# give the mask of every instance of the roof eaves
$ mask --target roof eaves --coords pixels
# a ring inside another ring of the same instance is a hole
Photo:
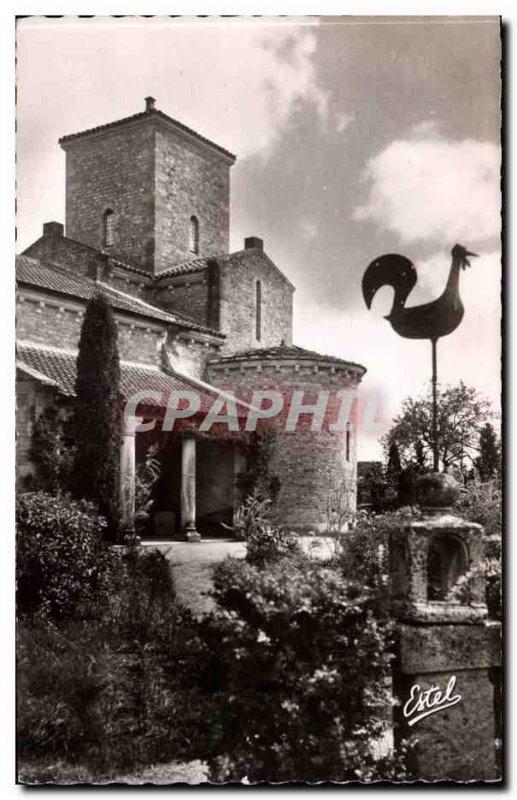
[[[161,111],[157,109],[140,112],[136,114],[98,126],[75,133],[66,135],[62,137],[58,140],[61,146],[66,145],[80,138],[102,133],[127,124],[143,121],[145,119],[157,119],[176,129],[196,141],[208,146],[233,163],[237,159],[234,154],[180,122]]]

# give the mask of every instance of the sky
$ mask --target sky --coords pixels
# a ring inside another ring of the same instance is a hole
[[[17,66],[17,252],[39,237],[44,220],[64,221],[64,154],[57,144],[58,137],[140,112],[147,94],[156,97],[156,107],[238,155],[231,173],[231,250],[241,249],[245,235],[263,237],[265,250],[296,287],[294,341],[301,346],[362,363],[369,369],[360,390],[377,407],[378,430],[359,432],[359,459],[379,458],[378,439],[407,397],[423,393],[430,379],[431,343],[399,338],[384,318],[391,308],[393,289],[382,288],[368,311],[361,294],[361,276],[374,257],[393,251],[413,260],[419,277],[407,305],[415,305],[435,299],[444,289],[451,261],[450,250],[457,241],[480,255],[459,279],[466,317],[455,332],[438,343],[439,380],[445,384],[462,380],[482,392],[498,410],[500,394],[500,57],[499,24],[497,17],[345,18],[224,19],[98,18],[92,19],[26,19],[18,23]]]

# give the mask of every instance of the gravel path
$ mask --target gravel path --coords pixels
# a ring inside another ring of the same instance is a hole
[[[216,565],[230,555],[239,558],[244,558],[246,550],[245,544],[231,539],[205,539],[198,543],[176,542],[163,543],[157,542],[145,542],[144,547],[157,549],[164,553],[169,559],[175,587],[178,599],[188,607],[196,616],[200,616],[210,611],[213,607],[214,603],[208,594],[212,586],[212,574]]]

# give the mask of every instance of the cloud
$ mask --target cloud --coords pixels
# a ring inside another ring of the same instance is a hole
[[[312,106],[323,125],[328,119],[328,96],[318,88],[314,60],[318,23],[316,19],[310,21],[273,18],[197,19],[156,17],[152,19],[96,17],[91,19],[34,17],[21,21],[17,31],[17,76],[18,230],[20,247],[26,246],[40,234],[41,219],[63,217],[64,157],[56,142],[61,136],[116,120],[143,110],[145,95],[156,97],[156,107],[236,154],[239,160],[253,154],[268,153],[296,105],[302,103]]]
[[[375,419],[382,424],[382,431],[377,432],[361,429],[359,437],[360,459],[380,458],[379,434],[389,430],[393,416],[399,412],[404,398],[424,393],[431,377],[431,347],[429,341],[404,339],[395,333],[383,316],[389,312],[392,300],[386,289],[386,294],[375,299],[370,312],[364,306],[351,311],[312,303],[310,298],[300,298],[295,308],[294,342],[318,352],[331,354],[363,364],[368,371],[360,385],[360,396],[365,400],[369,397],[377,409]],[[461,380],[472,386],[489,399],[496,413],[500,410],[501,379],[500,296],[501,267],[500,254],[496,251],[480,251],[478,259],[472,261],[472,266],[460,275],[460,293],[465,309],[464,319],[456,331],[438,342],[438,378],[442,384],[456,384]],[[410,296],[408,305],[416,305],[436,298],[444,289],[451,261],[449,253],[439,251],[417,264],[418,282]]]
[[[425,132],[432,133],[436,128],[435,123],[427,123],[412,132],[418,137],[394,141],[368,163],[364,176],[371,184],[368,202],[354,211],[354,219],[374,221],[381,230],[395,232],[402,242],[433,241],[449,245],[457,241],[471,246],[475,243],[489,241],[500,234],[500,151],[496,145],[469,139],[454,141],[434,137],[420,138]]]

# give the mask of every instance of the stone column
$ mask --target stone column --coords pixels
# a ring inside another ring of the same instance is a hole
[[[120,456],[120,464],[119,487],[122,518],[122,521],[125,526],[132,526],[135,510],[135,439],[137,426],[142,422],[142,418],[134,417],[129,419],[124,419],[123,423]]]
[[[232,524],[236,524],[236,515],[239,507],[244,499],[242,491],[239,485],[239,480],[241,473],[245,470],[246,464],[246,458],[245,454],[236,449],[234,452],[233,477],[233,517]]]
[[[184,437],[182,441],[181,505],[180,511],[181,515],[180,523],[182,532],[188,542],[198,542],[202,539],[196,529],[196,440],[192,437]]]
[[[409,519],[390,535],[389,555],[392,590],[392,611],[396,620],[396,656],[393,675],[393,688],[397,703],[394,713],[395,747],[405,740],[409,743],[408,764],[411,779],[421,780],[490,781],[500,778],[496,760],[495,739],[497,729],[492,674],[501,664],[500,641],[500,624],[487,619],[484,579],[480,576],[470,581],[468,594],[461,598],[449,592],[458,578],[483,557],[483,530],[480,526],[452,515],[450,506],[454,500],[456,490],[449,476],[433,473],[420,479],[417,489],[417,497],[423,513],[422,518]]]

